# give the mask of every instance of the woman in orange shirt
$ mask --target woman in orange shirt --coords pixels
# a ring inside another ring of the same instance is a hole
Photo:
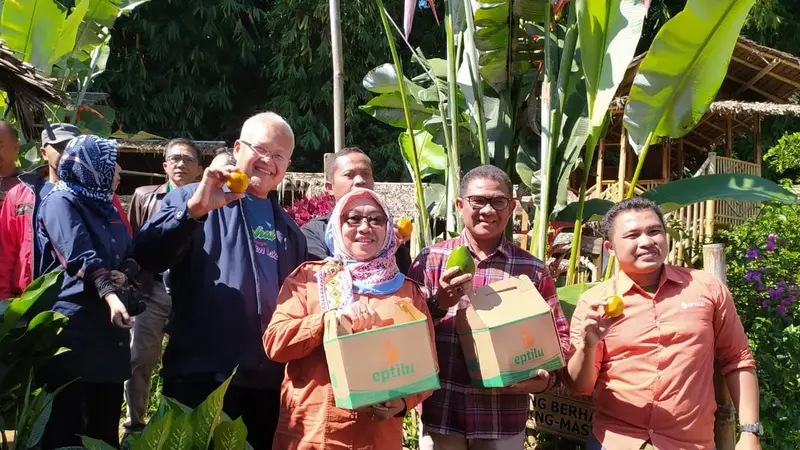
[[[278,298],[278,305],[264,336],[265,351],[270,359],[287,364],[285,378],[282,385],[280,417],[273,442],[273,450],[350,449],[402,450],[402,420],[406,412],[418,405],[429,393],[413,395],[352,411],[336,407],[323,345],[325,315],[331,314],[349,319],[355,332],[382,325],[382,321],[373,308],[378,302],[393,302],[404,298],[429,317],[425,299],[416,285],[399,273],[394,255],[398,245],[397,237],[390,226],[392,217],[384,202],[371,190],[355,189],[340,199],[332,213],[327,232],[334,256],[324,261],[304,263],[285,280]],[[432,343],[434,336],[433,323],[428,318],[428,327]]]

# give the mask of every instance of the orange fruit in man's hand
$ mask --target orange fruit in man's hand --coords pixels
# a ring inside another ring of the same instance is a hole
[[[609,296],[606,300],[604,307],[605,314],[610,318],[615,318],[623,314],[624,310],[624,304],[621,297],[617,296]]]
[[[238,171],[231,173],[226,183],[231,192],[238,193],[242,193],[246,191],[248,187],[249,183],[249,179],[246,173]]]
[[[396,225],[398,233],[405,239],[409,237],[413,230],[413,224],[410,219],[406,218],[402,218],[397,221]]]

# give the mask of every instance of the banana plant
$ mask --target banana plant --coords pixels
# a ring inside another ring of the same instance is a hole
[[[643,0],[575,0],[582,60],[581,66],[586,82],[588,117],[591,129],[586,145],[583,158],[584,174],[580,187],[567,280],[568,285],[575,282],[576,268],[581,246],[583,211],[588,181],[596,147],[604,132],[608,116],[608,109],[632,59],[641,36],[644,18],[648,9]]]
[[[726,75],[733,50],[747,15],[754,4],[754,0],[722,0],[711,2],[700,0],[689,0],[683,10],[667,22],[658,32],[649,51],[640,65],[625,108],[624,123],[629,135],[629,140],[639,159],[625,198],[633,196],[650,145],[662,138],[679,138],[689,133],[704,115],[713,101]],[[610,275],[614,261],[612,256],[606,271],[606,278]]]

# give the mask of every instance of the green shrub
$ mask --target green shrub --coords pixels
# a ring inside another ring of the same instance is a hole
[[[757,363],[761,396],[760,410],[762,422],[765,428],[764,448],[785,449],[800,449],[800,338],[800,306],[796,300],[800,297],[798,262],[800,258],[800,206],[766,205],[758,216],[721,235],[726,242],[727,280]]]

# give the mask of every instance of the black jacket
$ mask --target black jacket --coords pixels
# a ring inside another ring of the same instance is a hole
[[[308,261],[314,261],[324,260],[327,256],[332,256],[329,252],[324,240],[325,230],[330,218],[330,213],[325,215],[314,218],[302,226],[301,230],[306,239],[308,250]],[[406,276],[412,262],[409,250],[407,246],[400,246],[396,253],[396,260],[399,270]]]

